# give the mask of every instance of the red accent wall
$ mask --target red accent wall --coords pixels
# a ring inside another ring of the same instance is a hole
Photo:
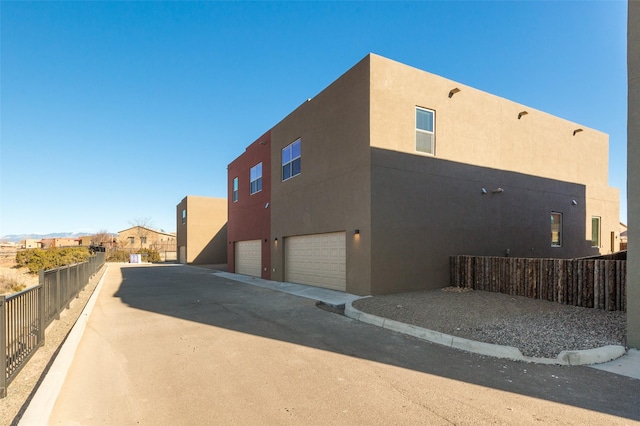
[[[235,272],[235,243],[239,241],[256,240],[262,240],[262,278],[271,279],[271,239],[270,230],[271,208],[266,206],[271,200],[271,132],[269,131],[246,148],[245,152],[228,165],[228,234],[227,255],[229,272]],[[250,169],[262,161],[262,190],[250,196]],[[238,202],[233,202],[233,181],[234,177],[238,177]]]

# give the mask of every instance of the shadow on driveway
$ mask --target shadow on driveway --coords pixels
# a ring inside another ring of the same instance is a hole
[[[126,266],[121,268],[123,280],[114,296],[130,307],[248,334],[391,365],[433,375],[631,419],[640,421],[640,381],[590,368],[528,364],[491,358],[447,348],[356,321],[318,309],[313,301],[221,278],[209,270],[187,266],[155,266]]]

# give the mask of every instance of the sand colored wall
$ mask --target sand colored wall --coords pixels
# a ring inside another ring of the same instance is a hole
[[[602,216],[603,253],[611,252],[609,232],[618,232],[619,212],[619,190],[608,187],[608,136],[603,133],[421,70],[375,55],[370,55],[371,65],[371,147],[423,156],[429,156],[415,151],[415,107],[422,107],[435,111],[435,158],[579,184],[586,186],[585,237],[591,239],[591,216]],[[449,97],[449,93],[454,87],[461,90]],[[612,250],[618,250],[619,239]],[[519,112],[528,111],[519,119]],[[575,129],[583,129],[574,135]]]
[[[628,1],[628,38],[627,42],[628,50],[628,155],[627,179],[628,213],[628,249],[627,290],[627,346],[640,349],[640,262],[637,261],[640,257],[640,23],[640,2],[634,1]]]
[[[271,220],[272,240],[272,279],[284,280],[284,237],[290,236],[345,231],[347,238],[347,292],[358,294],[369,294],[371,281],[370,246],[371,242],[370,221],[370,204],[369,105],[369,60],[365,58],[314,98],[304,103],[272,129],[272,213]],[[281,149],[301,137],[301,174],[282,183],[281,160]],[[354,237],[354,229],[360,229],[360,237]]]
[[[222,198],[216,198],[196,196],[186,196],[176,208],[177,226],[177,246],[186,248],[185,259],[187,263],[200,264],[225,264],[227,260],[227,200]],[[182,223],[182,211],[186,211],[185,224]]]

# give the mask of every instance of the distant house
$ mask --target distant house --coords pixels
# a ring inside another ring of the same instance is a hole
[[[66,247],[73,247],[80,246],[80,239],[63,237],[64,238],[49,238],[41,240],[41,248],[50,248],[59,247],[57,248]]]
[[[176,236],[175,234],[157,230],[141,226],[135,226],[118,232],[117,242],[119,248],[130,249],[154,249],[160,251],[167,251],[176,252]]]
[[[41,248],[42,244],[41,240],[35,239],[25,239],[20,242],[20,246],[22,249]]]
[[[227,264],[227,200],[222,198],[215,198],[196,196],[187,196],[176,206],[178,259],[179,263],[200,264]]]

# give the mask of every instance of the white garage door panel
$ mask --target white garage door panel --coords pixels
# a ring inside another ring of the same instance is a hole
[[[250,241],[241,241],[235,243],[235,272],[239,274],[250,275],[250,276],[261,277],[262,260],[261,247],[261,240],[252,240]]]
[[[343,291],[346,291],[346,236],[345,232],[318,234],[285,238],[285,281],[311,285]]]

